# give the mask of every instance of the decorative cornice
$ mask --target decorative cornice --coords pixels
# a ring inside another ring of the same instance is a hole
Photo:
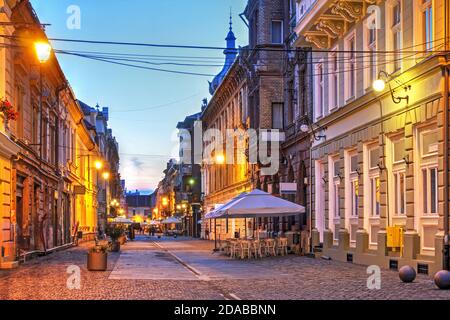
[[[305,38],[308,42],[312,43],[320,49],[324,49],[328,48],[330,43],[330,39],[326,32],[320,31],[309,31],[305,33]]]
[[[324,15],[319,18],[319,22],[316,26],[317,30],[323,31],[323,32],[327,33],[327,35],[334,39],[343,36],[347,30],[347,24],[345,20],[339,15]]]

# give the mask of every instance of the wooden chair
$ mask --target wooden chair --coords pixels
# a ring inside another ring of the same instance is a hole
[[[288,254],[288,239],[286,238],[280,238],[278,239],[277,254],[282,254],[280,255],[284,256]]]
[[[265,243],[266,245],[266,255],[271,256],[275,256],[277,255],[276,248],[276,243],[275,239],[266,239]]]
[[[251,249],[251,245],[250,241],[244,240],[242,241],[240,241],[241,249],[241,259],[250,258],[251,258],[252,254]]]
[[[237,241],[231,241],[230,244],[230,258],[237,258],[241,256],[241,247],[239,242]]]
[[[262,250],[262,242],[259,240],[254,240],[250,243],[252,243],[252,252],[255,258],[261,258],[263,257]]]

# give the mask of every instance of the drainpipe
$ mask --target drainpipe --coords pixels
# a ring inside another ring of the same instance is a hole
[[[449,45],[448,41],[449,21],[449,0],[444,1],[445,23],[445,28],[444,32],[445,42],[445,48],[446,52],[445,56],[444,77],[444,102],[445,106],[444,115],[445,118],[444,123],[445,127],[444,136],[444,182],[444,239],[443,270],[450,270],[449,260],[450,254],[449,229],[449,171],[449,140],[450,136],[449,131],[449,68],[448,55]]]
[[[449,84],[449,73],[448,54],[447,50],[449,49],[448,38],[449,20],[449,9],[448,0],[445,0],[444,5],[445,18],[444,37],[446,54],[445,55],[444,78],[444,105],[445,103],[444,112],[444,123],[445,127],[444,134],[444,182],[444,261],[443,266],[445,271],[450,269],[449,260],[450,256],[449,221],[449,203],[448,205],[449,197],[449,179],[448,175],[449,165],[449,151],[448,153],[449,144],[448,140],[450,136],[449,131],[449,92],[448,88]]]

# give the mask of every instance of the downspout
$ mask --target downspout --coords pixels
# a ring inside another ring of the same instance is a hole
[[[445,0],[444,5],[445,24],[444,29],[445,49],[446,53],[445,55],[444,78],[444,102],[445,106],[444,115],[445,118],[444,123],[445,127],[444,134],[444,169],[443,167],[444,173],[444,239],[443,270],[450,270],[449,261],[450,252],[449,231],[449,185],[449,136],[450,138],[449,129],[449,70],[448,55],[449,45],[448,41],[449,21],[449,0]]]

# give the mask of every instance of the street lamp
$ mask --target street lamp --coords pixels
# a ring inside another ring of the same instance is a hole
[[[37,42],[33,45],[35,46],[35,51],[38,59],[41,64],[45,63],[49,60],[52,50],[52,48],[48,42]]]
[[[101,170],[103,167],[103,162],[99,160],[95,161],[94,165],[97,170]]]
[[[216,154],[215,161],[216,163],[220,165],[225,163],[225,156],[222,154],[218,154],[217,156]]]
[[[102,176],[104,180],[109,180],[110,176],[110,173],[106,171],[102,173]]]
[[[385,72],[386,71],[381,70],[378,75],[378,79],[377,79],[373,82],[372,87],[373,88],[375,92],[381,92],[385,90],[387,82],[389,85],[389,89],[391,94],[392,100],[395,104],[399,104],[403,101],[401,100],[406,100],[406,103],[409,104],[409,95],[401,96],[403,97],[395,96],[395,90],[392,89],[390,82],[392,80],[392,76]],[[410,91],[412,86],[408,85],[404,85],[403,87],[405,91],[406,92]]]
[[[39,69],[40,94],[39,101],[40,125],[40,158],[43,159],[43,86],[42,65],[49,60],[52,49],[49,43],[40,41],[34,44],[35,50],[36,55],[39,62],[40,62]]]
[[[314,140],[319,141],[323,139],[327,139],[325,135],[316,135],[316,133],[313,127],[313,124],[309,117],[305,117],[304,120],[303,124],[300,126],[300,130],[304,133],[308,133],[311,129],[312,135],[313,133]]]

